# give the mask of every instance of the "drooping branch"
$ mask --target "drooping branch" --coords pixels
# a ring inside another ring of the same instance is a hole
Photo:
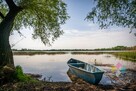
[[[16,5],[13,0],[5,0],[8,6],[10,11],[16,11],[17,12],[22,10],[23,8],[19,6]]]
[[[2,19],[6,18],[4,16],[0,11],[0,15]]]
[[[13,1],[14,0],[5,0],[8,5],[9,9],[12,10],[13,10],[17,7]]]

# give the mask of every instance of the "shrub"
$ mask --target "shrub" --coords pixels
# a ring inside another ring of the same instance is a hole
[[[26,82],[32,80],[32,78],[31,77],[24,74],[21,66],[17,65],[19,66],[16,66],[14,77],[14,79],[19,81]]]

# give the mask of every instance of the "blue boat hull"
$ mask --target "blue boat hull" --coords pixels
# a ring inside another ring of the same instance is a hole
[[[78,60],[74,59],[70,59],[68,62],[68,65],[72,74],[76,75],[77,77],[81,78],[87,82],[93,84],[98,84],[100,81],[102,77],[104,72],[99,69],[93,65],[88,64]]]

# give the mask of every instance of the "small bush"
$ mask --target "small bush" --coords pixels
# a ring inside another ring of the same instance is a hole
[[[19,81],[26,82],[32,80],[32,78],[31,77],[24,74],[21,66],[16,66],[14,77],[14,79]]]

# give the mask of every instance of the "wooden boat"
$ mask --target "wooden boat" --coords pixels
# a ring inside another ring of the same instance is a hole
[[[92,84],[98,84],[102,78],[104,71],[101,70],[92,64],[89,64],[75,59],[71,58],[67,63],[70,69],[71,73],[84,80],[87,82],[91,83]]]

